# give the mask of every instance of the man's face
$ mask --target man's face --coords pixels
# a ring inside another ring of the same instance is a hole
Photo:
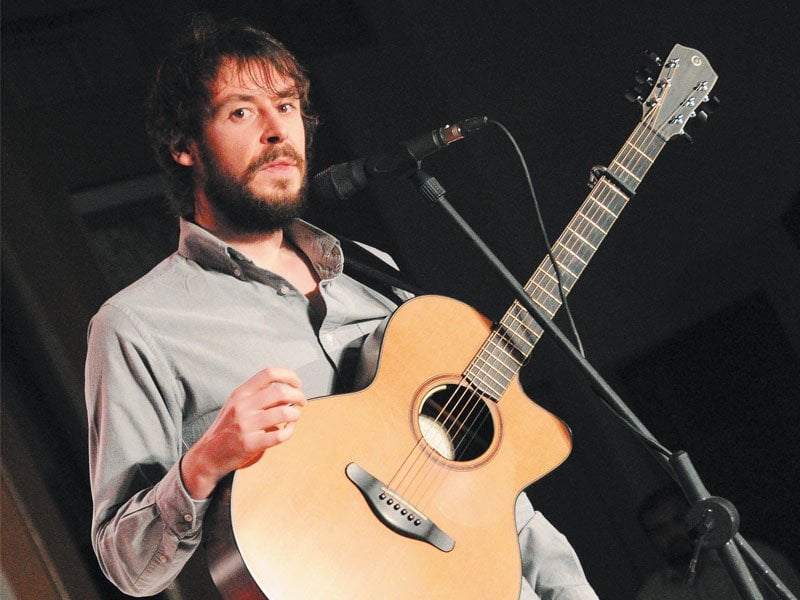
[[[686,530],[684,519],[688,509],[685,503],[681,498],[675,496],[665,498],[642,516],[642,524],[650,539],[657,550],[670,566],[677,568],[687,565],[693,553],[693,543]]]
[[[283,78],[273,71],[266,76],[255,64],[253,68],[239,68],[231,62],[224,62],[211,88],[211,111],[203,125],[202,138],[196,142],[196,162],[195,194],[199,209],[203,202],[230,226],[241,233],[273,231],[283,226],[302,211],[306,177],[305,132],[300,103],[292,80]]]

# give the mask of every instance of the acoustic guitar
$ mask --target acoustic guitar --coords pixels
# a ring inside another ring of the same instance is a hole
[[[511,599],[520,596],[521,568],[514,512],[514,500],[524,488],[560,465],[571,451],[570,432],[561,421],[526,397],[517,376],[543,331],[517,301],[495,326],[469,306],[445,297],[420,296],[402,305],[388,321],[372,382],[359,392],[315,399],[308,404],[291,440],[264,453],[256,463],[236,471],[220,488],[204,528],[211,575],[225,598],[282,600],[337,599]],[[667,141],[684,133],[684,126],[699,110],[717,79],[706,58],[697,51],[677,44],[661,67],[650,94],[642,99],[643,118],[608,168],[597,169],[592,191],[552,248],[566,293],[570,291]],[[550,318],[561,306],[556,273],[549,259],[542,261],[524,289]]]

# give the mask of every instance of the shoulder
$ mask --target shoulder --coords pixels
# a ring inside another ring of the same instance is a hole
[[[187,260],[175,252],[163,260],[147,273],[106,300],[100,307],[90,322],[90,330],[110,330],[127,327],[140,320],[149,312],[164,306],[169,299],[177,295],[173,290],[181,290],[181,282],[185,280],[191,270]]]

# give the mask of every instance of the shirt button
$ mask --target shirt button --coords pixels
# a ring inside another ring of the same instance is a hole
[[[235,268],[234,271],[235,276],[237,277],[241,277],[242,273],[241,269],[237,268]]]
[[[327,343],[331,343],[333,341],[333,337],[331,334],[327,333],[325,334],[323,334],[322,337],[323,342]]]
[[[184,521],[191,523],[193,520],[193,516],[194,515],[186,513],[188,514],[184,514],[183,517]]]
[[[285,295],[289,293],[290,289],[288,285],[284,284],[282,285],[281,285],[278,291],[280,295]]]
[[[158,555],[158,560],[163,564],[165,564],[167,561],[168,560],[166,555],[162,553]]]

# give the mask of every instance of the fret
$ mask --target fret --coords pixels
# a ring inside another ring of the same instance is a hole
[[[637,128],[612,162],[609,169],[617,178],[634,191],[666,143],[663,139],[650,133],[650,128],[642,122]],[[615,165],[626,172],[621,174],[618,170],[613,170]],[[631,174],[629,178],[625,173]],[[635,143],[630,140],[635,140]]]
[[[525,323],[515,317],[508,315],[501,323],[502,327],[498,327],[496,334],[506,339],[511,346],[521,354],[520,359],[512,355],[512,359],[520,365],[532,350],[537,338],[532,343],[529,334],[535,334],[534,330]],[[515,325],[522,325],[524,331],[520,331]],[[525,313],[528,319],[532,319],[526,312]],[[510,324],[507,322],[509,319],[514,322]]]
[[[581,212],[575,215],[576,220],[581,219],[590,226],[600,232],[598,235],[601,239],[607,234],[607,230],[601,227],[598,223],[593,220],[587,215]]]
[[[497,350],[501,355],[505,357],[507,365],[513,367],[515,371],[521,366],[532,351],[538,339],[535,334],[531,335],[524,335],[521,331],[514,332],[506,329],[503,335],[503,346]],[[485,348],[485,351],[491,352],[491,348]]]
[[[637,182],[637,185],[641,180],[641,178],[637,177],[634,171],[631,170],[627,168],[623,165],[614,161],[616,162],[612,162],[612,165],[616,164],[616,166],[626,172],[632,178]]]
[[[534,292],[540,292],[535,294],[529,294],[540,309],[548,314],[552,318],[560,307],[560,300],[554,295],[544,291],[539,288]]]
[[[576,214],[566,228],[563,235],[567,235],[571,234],[576,235],[581,238],[583,242],[594,249],[604,237],[598,233],[595,228],[588,227],[585,222],[581,219],[581,215]]]
[[[612,162],[609,166],[609,172],[627,189],[624,193],[621,189],[619,194],[623,194],[627,197],[636,189],[641,179],[635,177],[631,172],[617,164]]]
[[[547,262],[548,267],[546,268],[540,267],[531,279],[531,281],[535,281],[535,277],[540,276],[548,278],[553,285],[557,285],[557,278],[553,270],[553,268],[548,259]],[[541,285],[538,281],[536,285]]]
[[[665,145],[665,143],[660,137],[649,135],[649,127],[645,127],[648,129],[648,133],[644,134],[646,137],[646,146],[642,150],[650,159],[651,163],[659,154]]]
[[[569,293],[628,202],[630,192],[634,192],[666,142],[652,133],[646,124],[640,123],[609,166],[608,172],[628,189],[622,189],[608,177],[600,177],[583,203],[553,246],[552,253],[558,268],[565,294]],[[543,329],[516,299],[465,371],[465,376],[483,393],[498,400],[543,335]],[[553,318],[563,303],[554,266],[546,256],[525,285],[525,292],[547,317]]]
[[[501,334],[499,327],[487,341],[480,353],[488,354],[506,362],[510,360],[516,366],[520,366],[533,347],[533,343],[528,339],[512,329],[508,328],[503,329]]]
[[[587,219],[586,215],[579,212],[574,216],[567,229],[580,236],[584,241],[595,249],[604,238],[603,232],[592,222]]]
[[[529,295],[533,295],[534,292],[540,291],[554,301],[560,302],[560,298],[555,295],[547,288],[537,282],[533,283],[534,290],[525,290],[529,292]],[[553,289],[553,292],[557,293],[556,289]],[[540,303],[537,298],[537,304],[541,304]],[[551,286],[554,288],[556,286]]]
[[[560,249],[561,248],[565,250],[579,261],[584,268],[587,263],[588,265],[588,260],[585,259],[566,244],[563,241],[560,245]]]
[[[651,164],[655,160],[650,158],[650,156],[644,151],[639,148],[639,147],[632,143],[628,142],[626,146],[632,149],[640,155]]]
[[[527,353],[532,349],[533,345],[530,340],[524,335],[530,331],[521,320],[510,323],[501,323],[502,327],[498,327],[493,334],[487,341],[487,347],[491,346],[501,351],[503,357],[509,358],[518,365],[522,363]],[[522,325],[523,332],[520,330],[519,325]]]
[[[487,362],[487,355],[492,356],[488,351],[478,355],[471,364],[467,374],[472,374],[474,378],[485,378],[499,384],[499,379],[490,373],[490,369],[494,370],[496,374],[500,375],[504,379],[508,381],[513,377],[513,373],[508,377],[503,376],[501,371],[492,367],[492,363]],[[517,370],[512,368],[512,371]]]
[[[600,206],[605,209],[601,214],[601,219],[607,226],[607,231],[611,227],[627,204],[629,198],[619,188],[610,182],[604,180],[598,184],[592,198],[596,203],[586,208],[591,209]]]
[[[489,377],[494,382],[503,385],[507,385],[513,377],[516,371],[516,368],[509,368],[510,373],[505,373],[498,367],[496,363],[489,362],[484,356],[480,356],[475,365],[482,375]],[[505,366],[501,362],[500,367]]]
[[[465,373],[465,377],[471,384],[475,388],[484,395],[485,395],[498,401],[505,391],[506,386],[496,384],[481,377],[482,374],[480,372],[473,376],[468,373]]]
[[[598,206],[608,213],[610,219],[612,224],[616,222],[617,218],[625,205],[624,203],[616,210],[614,210],[615,204],[611,201],[616,198],[607,195],[602,197],[591,194],[588,199],[594,200],[596,206]],[[607,192],[612,192],[623,199],[626,196],[618,188],[604,180],[597,183],[595,188],[600,187],[597,191],[598,193]]]
[[[525,290],[537,306],[551,318],[555,316],[561,305],[561,299],[556,285],[550,285],[545,288],[539,283],[531,283]],[[526,324],[523,326],[530,332],[530,325]],[[531,317],[524,311],[525,318],[530,319]],[[521,311],[525,310],[520,307]]]
[[[522,338],[524,341],[528,341],[528,337],[523,337],[519,329],[520,325],[523,329],[525,335],[537,339],[537,331],[538,325],[530,314],[516,300],[501,322],[505,329],[518,337]],[[507,323],[510,319],[511,323]]]
[[[597,195],[596,199],[617,218],[628,201],[628,195],[622,190],[610,181],[604,179],[599,185],[599,189],[597,189]]]
[[[583,265],[579,265],[579,268],[574,270],[574,267],[572,262],[569,263],[565,260],[558,256],[558,255],[555,251],[553,255],[556,255],[556,261],[558,265],[562,272],[565,272],[572,276],[577,280],[581,273]],[[572,266],[573,268],[569,268]]]
[[[586,244],[575,232],[568,228],[564,233],[562,242],[562,246],[575,255],[584,263],[588,263],[592,256],[596,248],[590,244]]]
[[[529,283],[536,282],[536,277],[546,277],[550,279],[552,283],[546,285],[554,285],[557,290],[558,280],[555,273],[555,268],[551,263],[549,257],[546,257],[540,265],[538,271],[530,278]],[[562,278],[562,283],[565,289],[570,289],[577,279],[573,276],[562,269],[559,270]]]

